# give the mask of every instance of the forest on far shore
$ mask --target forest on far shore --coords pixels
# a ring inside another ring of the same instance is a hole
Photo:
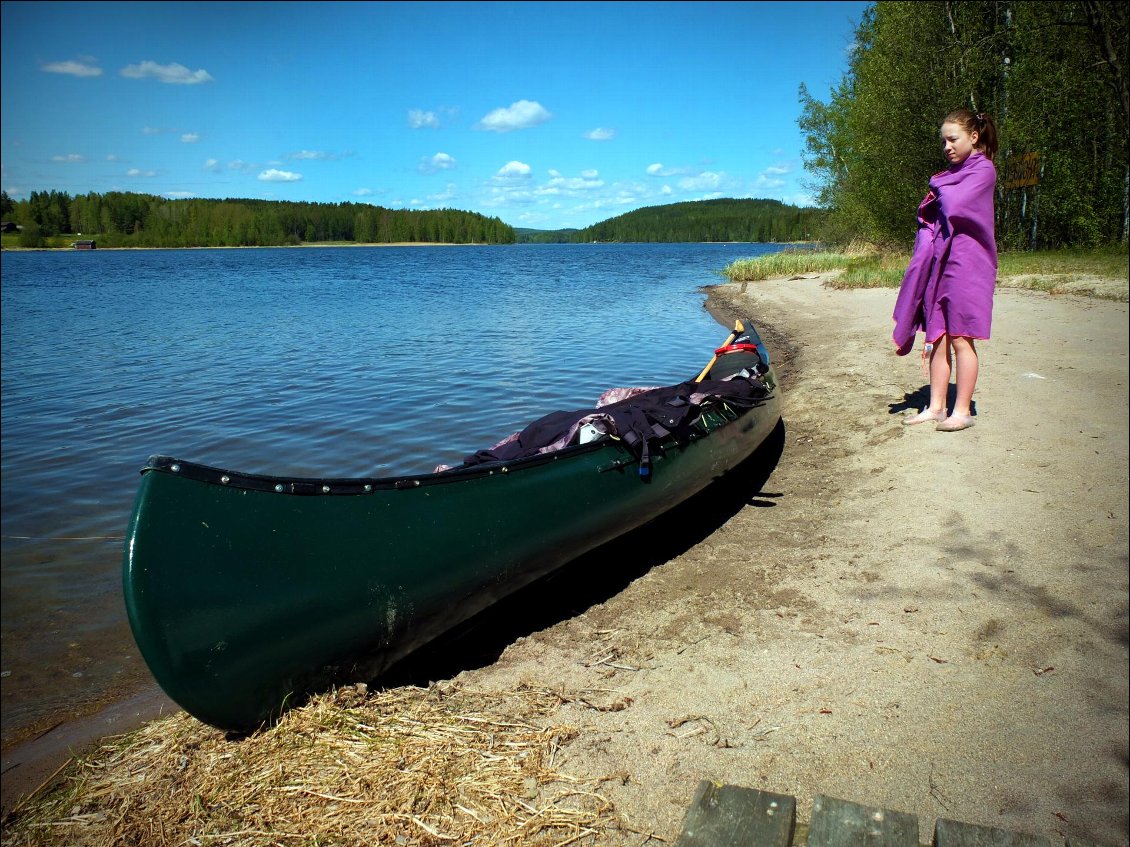
[[[148,247],[152,248],[282,246],[317,243],[391,244],[396,243],[499,244],[523,243],[654,242],[786,242],[807,240],[822,212],[762,199],[716,199],[641,208],[582,230],[516,230],[495,217],[448,209],[424,211],[395,210],[358,203],[327,204],[241,199],[167,199],[159,196],[117,192],[72,196],[59,191],[32,192],[27,199],[13,200],[5,192],[0,199],[4,221],[19,226],[18,235],[6,235],[4,245],[28,248],[65,247],[74,239],[95,240],[99,247]]]
[[[4,192],[0,198],[3,220],[21,226],[18,247],[52,246],[50,240],[65,235],[97,240],[98,247],[148,247],[152,248],[277,246],[324,242],[391,243],[416,242],[504,244],[515,242],[514,230],[497,218],[449,209],[429,211],[395,210],[359,203],[310,203],[245,199],[169,199],[158,196],[124,192],[90,193],[73,197],[59,191],[31,192],[28,198],[14,201]]]
[[[605,242],[746,242],[779,243],[811,240],[824,214],[821,210],[809,207],[799,207],[768,199],[712,199],[646,207],[623,214],[583,229],[556,231],[519,230],[519,241],[574,243]]]

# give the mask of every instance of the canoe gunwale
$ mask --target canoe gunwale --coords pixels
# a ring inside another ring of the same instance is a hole
[[[382,490],[406,489],[498,474],[543,464],[571,456],[606,449],[611,445],[606,442],[591,442],[583,445],[571,445],[554,452],[509,462],[492,462],[464,468],[457,467],[443,472],[382,477],[309,477],[268,475],[235,471],[161,455],[152,455],[140,473],[159,472],[171,473],[190,479],[238,489],[308,496],[363,495]]]
[[[140,473],[162,472],[234,489],[302,496],[359,496],[387,490],[411,489],[427,485],[437,485],[519,471],[572,457],[600,451],[609,451],[618,455],[605,470],[616,470],[638,462],[638,458],[614,436],[584,444],[569,445],[560,449],[514,460],[483,463],[431,473],[384,477],[292,477],[239,472],[158,454],[151,456]],[[748,409],[735,410],[726,403],[705,402],[695,423],[701,429],[689,431],[682,440],[664,439],[652,448],[661,450],[709,437],[715,431],[738,421],[749,413],[776,400],[772,391]]]

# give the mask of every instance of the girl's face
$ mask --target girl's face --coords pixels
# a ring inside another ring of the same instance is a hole
[[[975,130],[971,132],[966,131],[961,125],[947,121],[941,126],[940,135],[943,145],[943,153],[951,165],[958,165],[964,162],[975,149],[979,138],[979,133]]]

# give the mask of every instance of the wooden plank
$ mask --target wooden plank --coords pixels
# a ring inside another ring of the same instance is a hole
[[[823,795],[815,795],[808,839],[808,847],[919,847],[918,836],[918,820],[916,815],[867,806]]]
[[[681,834],[675,843],[675,847],[786,847],[791,844],[796,820],[796,803],[793,797],[737,786],[717,784],[709,780],[701,780],[686,816]]]
[[[1063,840],[987,827],[945,819],[938,819],[935,824],[933,847],[1063,847]]]

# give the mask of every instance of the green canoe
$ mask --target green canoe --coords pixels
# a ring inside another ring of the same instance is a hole
[[[176,703],[202,721],[222,729],[247,732],[275,718],[290,706],[363,666],[374,680],[390,665],[508,595],[595,548],[662,515],[747,459],[776,428],[780,419],[779,395],[767,352],[752,325],[738,322],[735,332],[699,378],[680,385],[679,397],[699,387],[707,393],[673,430],[657,426],[643,445],[615,434],[514,459],[483,460],[433,474],[373,479],[299,479],[246,474],[154,455],[144,469],[126,536],[123,569],[125,606],[135,639],[155,679]],[[708,393],[742,381],[756,389],[747,403]],[[721,369],[736,370],[739,375],[723,383]],[[616,406],[631,407],[646,394]]]

